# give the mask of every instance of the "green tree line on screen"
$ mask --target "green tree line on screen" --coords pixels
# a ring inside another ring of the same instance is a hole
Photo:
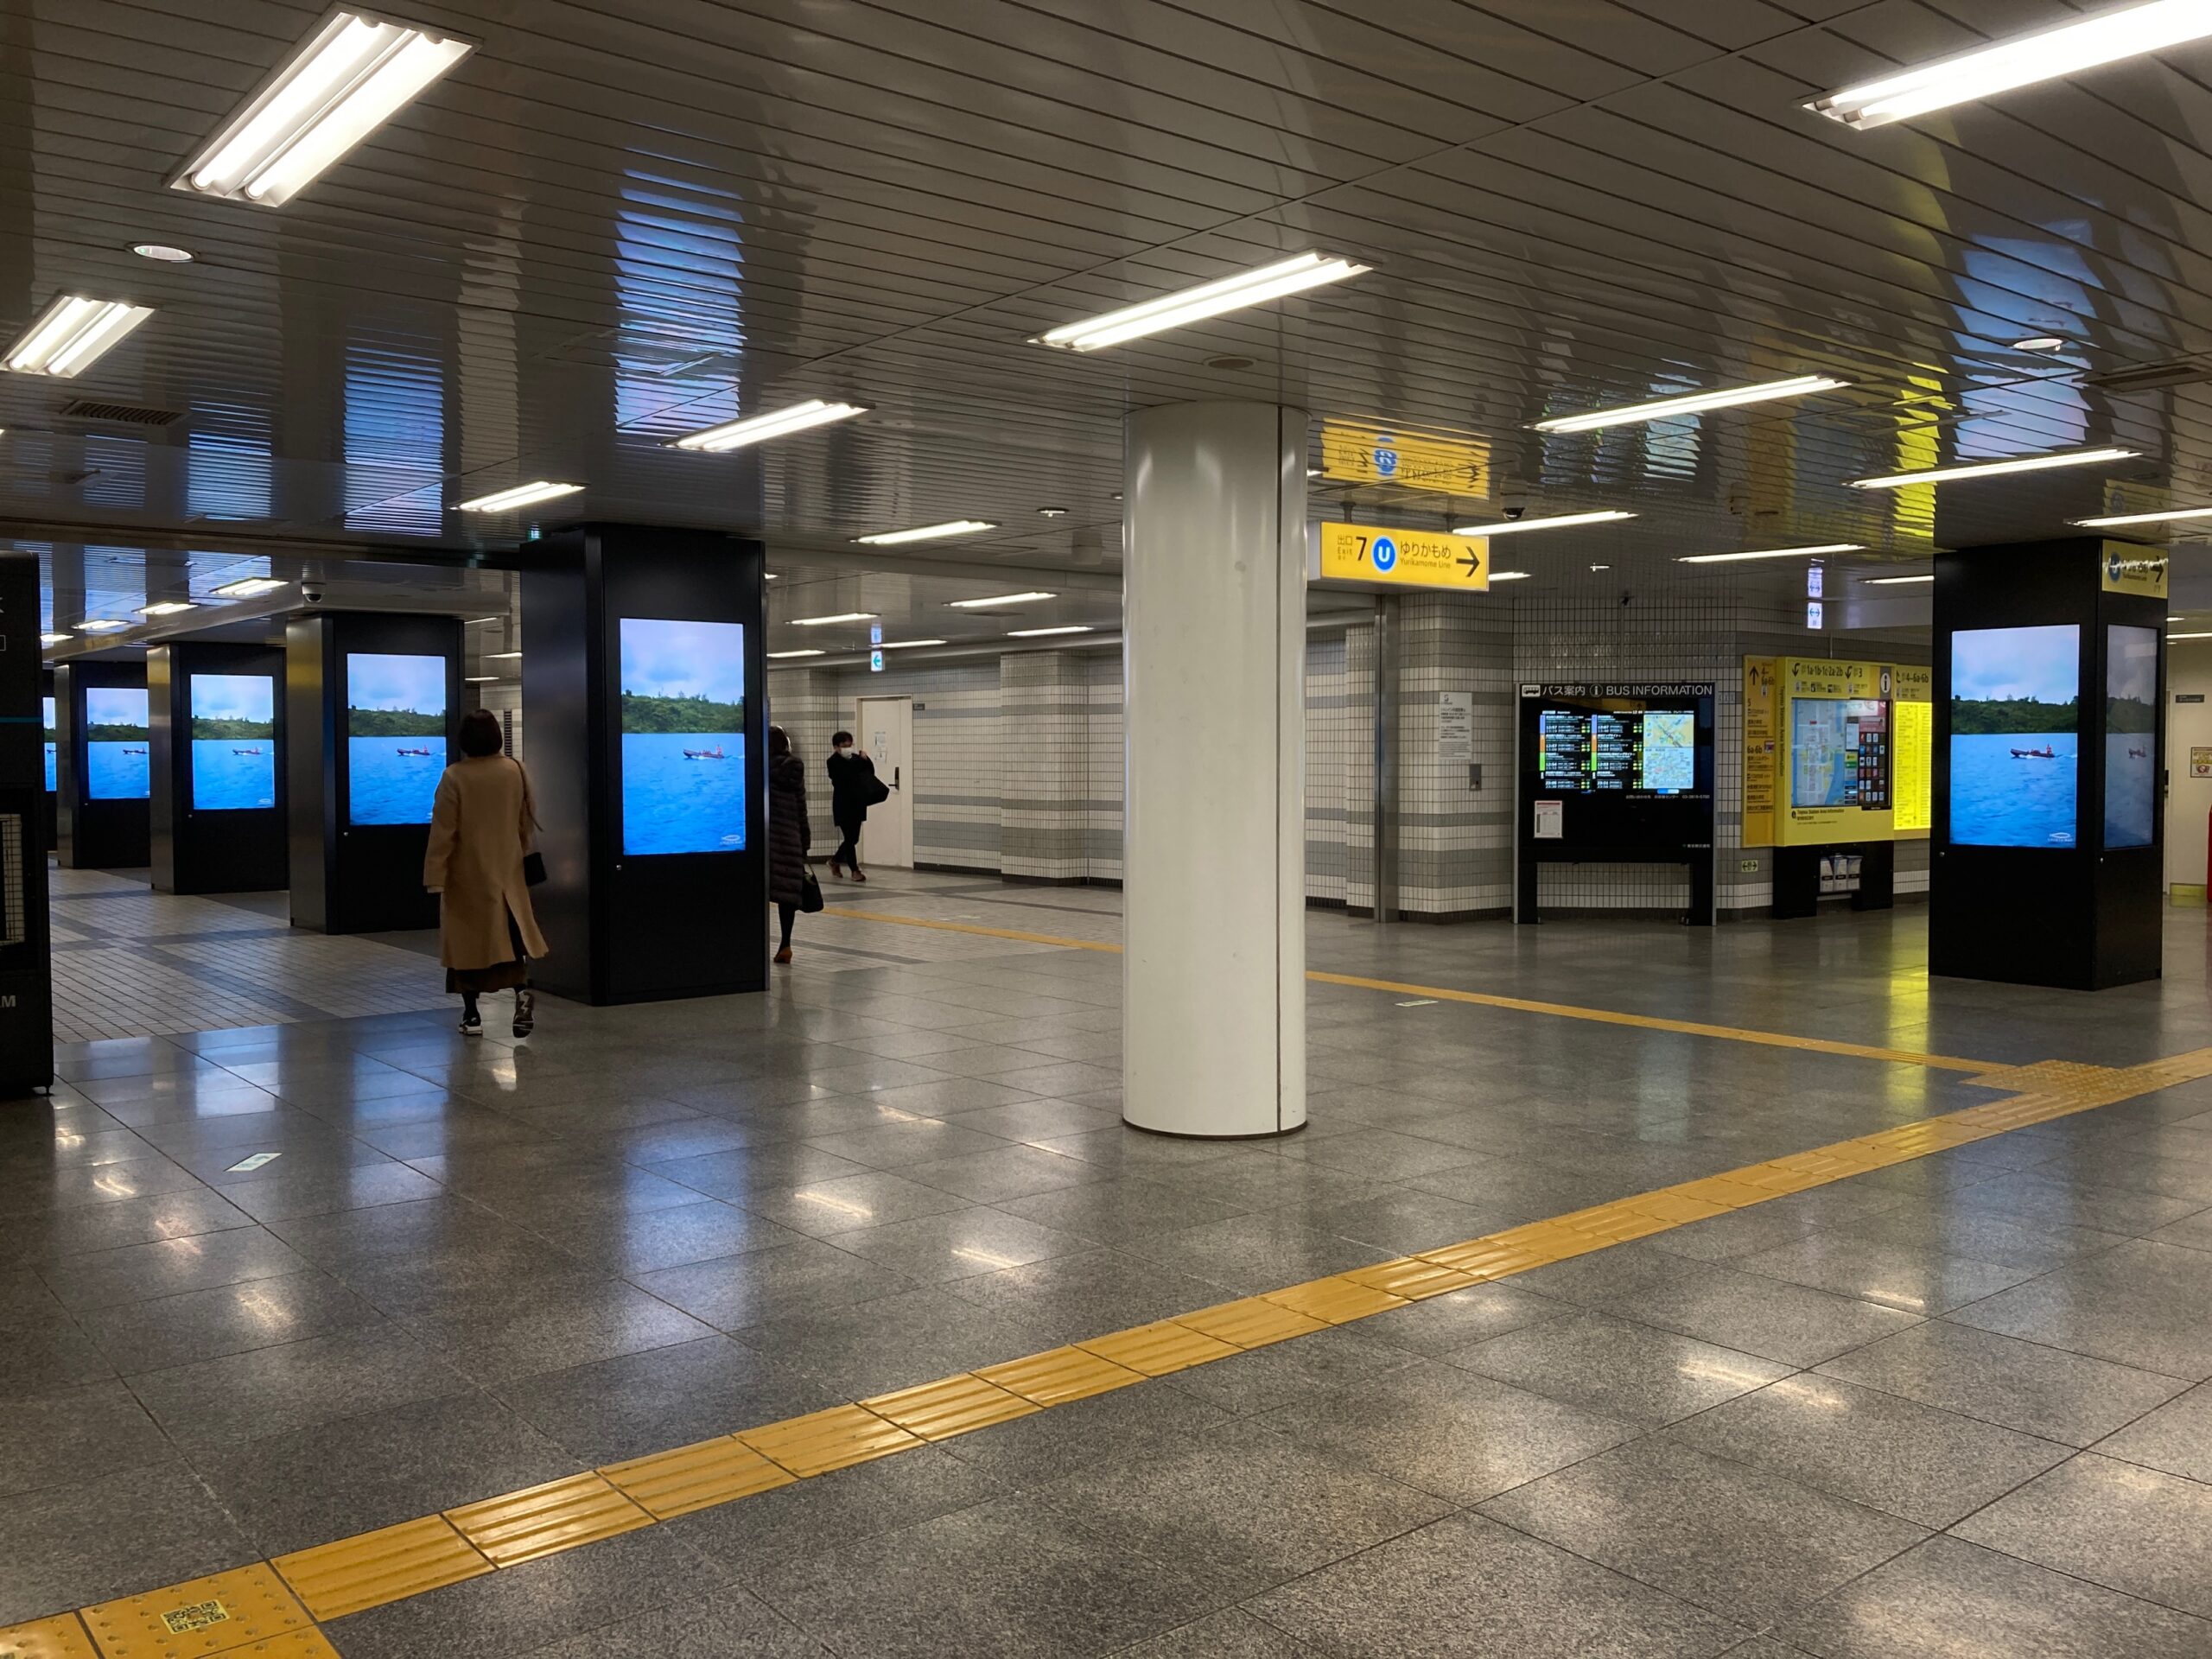
[[[2151,703],[2142,699],[2132,697],[2112,697],[2107,699],[2107,732],[2133,734],[2150,734],[2155,729],[2156,710]]]
[[[634,694],[625,690],[621,696],[620,730],[626,734],[728,734],[744,731],[744,707],[742,702],[721,702],[701,696],[685,697]]]
[[[349,706],[347,715],[347,731],[350,735],[365,737],[405,736],[442,737],[446,731],[446,720],[443,713],[427,713],[412,709],[367,709]]]
[[[191,719],[191,735],[194,740],[232,740],[272,739],[275,734],[273,720],[257,721],[231,717],[195,716]]]
[[[149,727],[141,724],[97,722],[87,726],[86,733],[86,741],[90,742],[133,742],[148,741]]]
[[[2079,697],[2056,704],[2031,698],[1993,700],[1953,699],[1951,730],[1955,735],[1999,734],[2032,734],[2072,733],[2079,730]]]

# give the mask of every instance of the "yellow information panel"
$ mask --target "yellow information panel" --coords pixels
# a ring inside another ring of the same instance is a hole
[[[1491,564],[1488,541],[1484,537],[1325,521],[1319,525],[1315,575],[1320,579],[1480,592],[1488,590]]]
[[[1478,497],[1491,494],[1491,449],[1487,442],[1428,436],[1372,424],[1325,421],[1322,431],[1322,476],[1334,480],[1365,484],[1390,484],[1408,488]]]
[[[2167,554],[2129,543],[2105,542],[2099,555],[2102,590],[2164,599],[2169,595]]]
[[[1747,658],[1745,666],[1745,764],[1743,844],[1789,846],[1918,837],[1929,834],[1933,729],[1932,671],[1925,667],[1822,658]]]

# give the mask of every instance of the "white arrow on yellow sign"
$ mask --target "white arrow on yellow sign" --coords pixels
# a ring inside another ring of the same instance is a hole
[[[1318,525],[1318,579],[1483,592],[1489,588],[1491,563],[1487,537],[1325,521]]]

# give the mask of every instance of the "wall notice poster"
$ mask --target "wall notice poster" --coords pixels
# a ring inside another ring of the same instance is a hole
[[[1923,666],[1785,657],[1745,660],[1742,846],[1803,845],[1924,836],[1929,832],[1933,734],[1932,671]]]
[[[42,699],[44,768],[45,790],[49,793],[55,792],[58,787],[57,736],[55,727],[55,698],[50,696]]]
[[[348,820],[355,825],[424,824],[429,823],[436,786],[447,762],[447,659],[442,656],[355,653],[346,658]]]
[[[626,618],[620,621],[623,850],[628,856],[737,851],[746,848],[744,626],[737,623]]]
[[[2190,766],[2191,777],[2196,779],[2212,779],[2212,747],[2193,747],[2190,749]]]
[[[1440,692],[1438,708],[1437,758],[1440,766],[1471,765],[1474,761],[1473,695],[1467,692]]]
[[[276,805],[276,755],[273,678],[264,675],[194,674],[190,677],[191,803],[198,810],[249,810],[271,809]]]
[[[2155,766],[2158,634],[2150,627],[2113,626],[2107,629],[2104,842],[2105,848],[2148,847],[2152,843],[2158,779]]]
[[[1774,840],[1777,736],[1776,721],[1777,664],[1773,658],[1750,658],[1745,662],[1743,707],[1744,750],[1741,845],[1752,847],[1771,845]]]
[[[89,687],[85,692],[86,753],[86,797],[90,800],[147,799],[149,784],[148,693],[143,689]]]
[[[1952,635],[1949,837],[1953,844],[2034,848],[2070,848],[2077,844],[2080,632],[2075,624],[1961,631]]]

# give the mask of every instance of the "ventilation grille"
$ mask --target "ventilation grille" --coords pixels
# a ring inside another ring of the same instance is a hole
[[[60,417],[71,420],[149,428],[166,428],[183,418],[185,411],[83,398],[73,399],[60,410]]]
[[[2128,366],[2083,377],[2086,385],[2113,392],[2146,391],[2212,380],[2212,363],[2191,358],[2155,364]]]

